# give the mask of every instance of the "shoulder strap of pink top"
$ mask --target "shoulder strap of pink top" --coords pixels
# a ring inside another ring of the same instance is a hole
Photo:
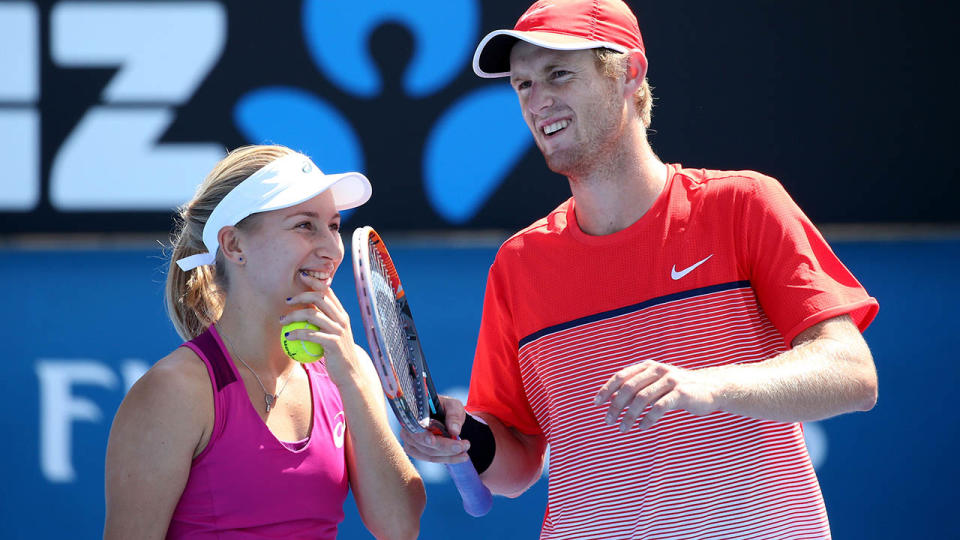
[[[214,427],[209,441],[204,449],[193,461],[199,460],[208,453],[223,431],[225,418],[225,404],[223,391],[231,384],[238,380],[235,372],[224,353],[222,344],[213,325],[204,332],[184,345],[194,351],[206,365],[213,388],[214,400]]]

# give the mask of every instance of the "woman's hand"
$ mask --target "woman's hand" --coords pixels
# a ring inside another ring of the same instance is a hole
[[[291,340],[303,340],[321,344],[324,349],[324,360],[327,371],[334,383],[338,385],[359,374],[358,361],[352,331],[348,315],[331,288],[324,282],[302,273],[301,278],[309,290],[287,299],[287,305],[302,305],[306,307],[291,312],[281,317],[280,324],[284,325],[298,321],[308,322],[316,326],[319,330],[299,329],[288,332],[287,338]]]
[[[376,537],[416,537],[426,498],[422,480],[391,431],[386,416],[385,403],[377,375],[372,363],[363,351],[355,345],[348,316],[342,305],[327,283],[302,274],[301,278],[310,290],[290,298],[286,303],[304,307],[281,317],[281,324],[303,321],[316,325],[319,330],[300,329],[289,332],[288,339],[312,341],[323,346],[326,369],[332,381],[339,389],[347,422],[346,457],[351,488],[363,522]]]
[[[404,448],[408,455],[415,458],[436,463],[454,463],[465,462],[470,458],[466,452],[470,446],[470,441],[439,436],[427,431],[419,433],[412,433],[403,428],[399,434],[404,444]],[[446,413],[446,429],[454,438],[459,436],[466,414],[463,403],[454,398],[441,395],[439,397]]]

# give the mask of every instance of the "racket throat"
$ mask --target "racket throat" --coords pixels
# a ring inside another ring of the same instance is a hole
[[[436,418],[432,417],[426,420],[425,430],[429,431],[435,435],[448,438],[450,437],[449,432],[446,430],[445,425],[442,421]]]

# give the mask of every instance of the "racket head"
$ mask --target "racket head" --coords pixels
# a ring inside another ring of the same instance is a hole
[[[354,231],[351,243],[355,282],[364,327],[371,353],[371,357],[379,375],[385,395],[399,422],[409,431],[415,433],[436,429],[436,422],[431,423],[431,417],[442,417],[438,398],[424,360],[418,335],[396,267],[379,234],[371,227],[361,227]]]
[[[407,300],[395,266],[380,236],[370,227],[362,227],[354,231],[351,244],[355,282],[364,326],[373,362],[380,377],[384,392],[398,420],[409,431],[416,433],[428,430],[445,437],[449,435],[444,426],[444,412],[422,353],[419,338]],[[491,492],[484,486],[471,462],[466,462],[445,465],[462,497],[465,511],[472,516],[479,517],[488,513],[493,504]]]

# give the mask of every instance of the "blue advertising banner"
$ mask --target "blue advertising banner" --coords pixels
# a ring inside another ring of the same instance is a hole
[[[520,115],[516,97],[506,80],[480,80],[471,69],[474,46],[491,30],[512,27],[529,3],[472,0],[228,2],[209,0],[95,1],[13,0],[0,5],[0,233],[167,231],[172,209],[189,198],[197,184],[227,149],[273,141],[308,153],[325,172],[360,170],[376,182],[378,196],[357,213],[364,222],[376,218],[379,230],[518,229],[566,199],[567,182],[548,171]],[[952,202],[960,196],[952,142],[958,108],[950,106],[957,86],[943,78],[943,65],[953,65],[955,3],[926,8],[894,0],[802,4],[749,0],[734,2],[658,2],[631,0],[646,46],[655,103],[650,140],[661,159],[694,168],[756,170],[780,179],[815,222],[958,222]],[[906,179],[920,175],[925,189],[904,189]]]
[[[0,453],[8,468],[0,488],[0,537],[13,539],[96,538],[102,535],[104,507],[103,477],[105,447],[111,420],[125,392],[143,372],[180,343],[163,310],[162,293],[166,263],[160,248],[97,246],[82,248],[0,248],[0,338],[3,344],[0,391],[6,405],[1,426],[6,437]],[[949,414],[960,372],[955,359],[958,291],[952,271],[960,264],[960,241],[955,239],[905,242],[835,242],[835,250],[881,304],[880,315],[866,333],[880,374],[880,398],[875,410],[805,425],[809,447],[816,465],[835,538],[944,538],[960,536],[960,529],[952,515],[953,488],[960,479],[953,454],[960,443],[960,426]],[[496,247],[458,247],[435,242],[428,246],[397,243],[391,246],[406,287],[440,391],[464,398],[477,334],[486,273]],[[441,466],[417,463],[427,483],[428,505],[422,521],[422,539],[535,539],[546,504],[546,478],[516,500],[497,497],[490,515],[476,520],[463,513],[458,495]],[[335,278],[334,289],[347,307],[356,327],[359,317],[349,266]],[[339,533],[342,538],[368,538],[351,502]]]

